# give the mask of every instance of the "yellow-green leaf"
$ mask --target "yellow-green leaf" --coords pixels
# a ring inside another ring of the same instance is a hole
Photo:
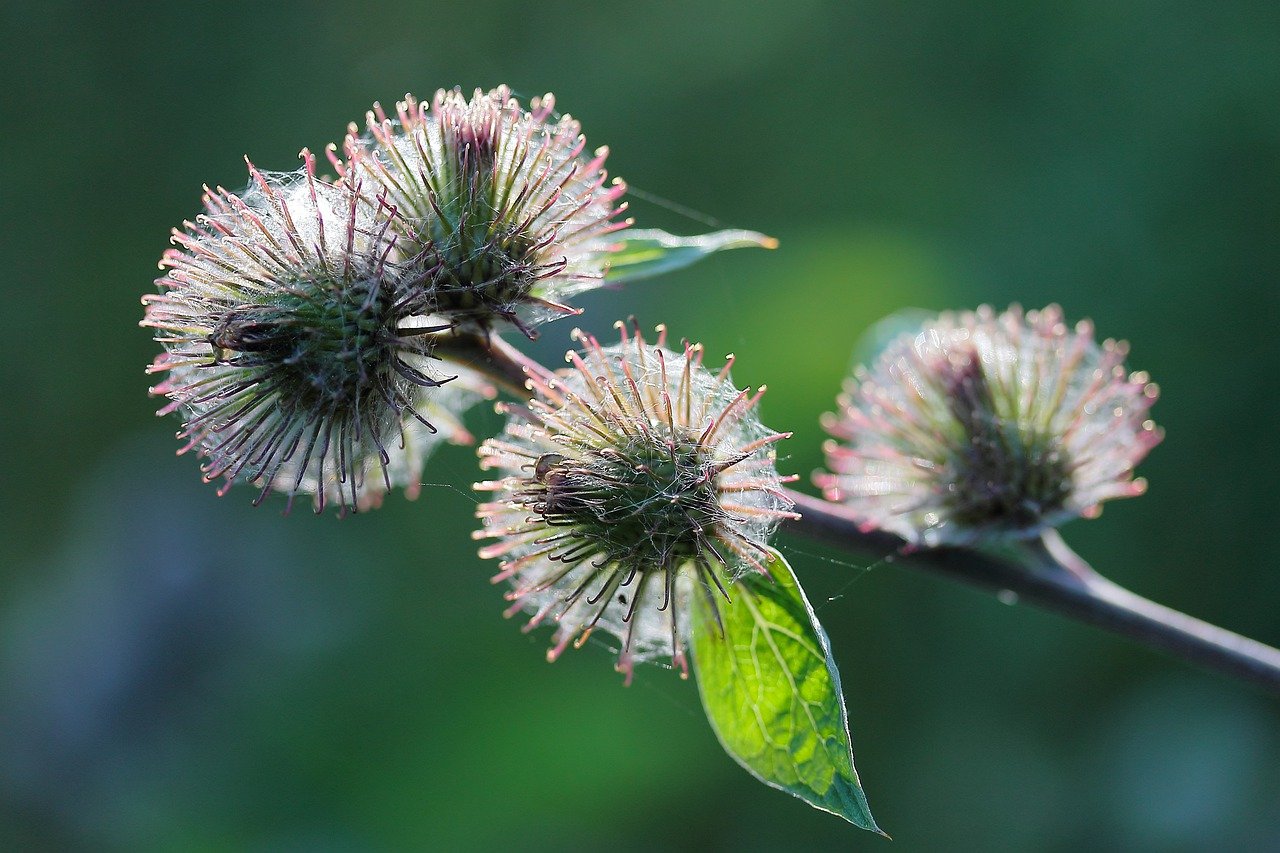
[[[621,235],[622,248],[610,255],[610,265],[605,278],[607,282],[622,282],[645,278],[688,266],[708,255],[724,250],[752,247],[775,249],[778,243],[775,239],[756,232],[741,230],[724,230],[704,235],[684,237],[672,235],[660,230],[628,230]]]
[[[872,816],[853,764],[846,711],[838,672],[831,656],[828,640],[786,560],[774,550],[767,564],[769,578],[753,573],[732,585],[732,604],[721,602],[719,622],[705,598],[697,597],[692,638],[693,663],[704,708],[721,745],[741,765],[764,783],[800,797],[815,807],[839,815],[859,827],[881,833]]]

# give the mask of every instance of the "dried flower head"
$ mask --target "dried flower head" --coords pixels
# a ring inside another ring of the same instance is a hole
[[[986,305],[974,312],[944,313],[917,332],[895,338],[869,369],[860,367],[839,399],[840,414],[828,416],[823,425],[842,443],[829,441],[825,449],[831,473],[815,477],[829,500],[844,502],[866,526],[893,532],[916,544],[965,544],[982,538],[1030,536],[1075,516],[1096,517],[1104,500],[1142,494],[1146,482],[1133,478],[1133,468],[1162,437],[1146,415],[1158,392],[1145,373],[1128,374],[1123,365],[1128,345],[1111,340],[1096,344],[1091,323],[1083,320],[1071,331],[1057,305],[1024,314],[1016,305],[998,316]]]
[[[148,371],[168,374],[152,391],[170,398],[160,415],[180,409],[186,421],[179,437],[205,457],[205,479],[246,480],[261,486],[259,502],[271,491],[312,494],[317,512],[330,502],[349,509],[374,504],[395,484],[414,494],[424,458],[439,440],[467,441],[456,414],[489,391],[477,377],[441,375],[429,361],[430,301],[420,288],[412,287],[393,260],[396,248],[395,212],[380,199],[369,204],[354,186],[334,186],[315,178],[313,157],[304,150],[305,169],[291,174],[264,174],[249,164],[251,183],[243,195],[205,188],[205,213],[173,234],[176,247],[164,254],[158,294],[146,296],[143,326],[152,327],[164,349]]]
[[[621,639],[618,669],[630,677],[634,661],[668,655],[687,674],[684,652],[691,595],[704,595],[718,615],[716,596],[725,596],[725,584],[747,570],[763,570],[766,542],[782,518],[794,516],[780,485],[787,480],[776,473],[774,443],[789,436],[764,428],[753,410],[763,392],[737,391],[728,375],[733,358],[715,375],[702,367],[703,347],[686,343],[682,352],[668,351],[662,326],[654,346],[620,324],[622,343],[605,348],[589,335],[575,332],[584,352],[567,354],[572,367],[554,375],[535,373],[529,377],[535,396],[527,408],[511,406],[504,434],[481,445],[482,468],[500,471],[501,479],[477,484],[476,489],[497,493],[477,513],[485,525],[475,535],[500,540],[482,549],[481,556],[503,558],[496,581],[511,580],[509,616],[522,609],[532,614],[527,631],[549,616],[560,622],[548,658],[553,661],[576,636],[579,647],[597,625]]]
[[[424,285],[434,289],[437,311],[458,325],[487,331],[498,322],[510,322],[532,339],[534,325],[558,315],[578,313],[563,302],[574,294],[600,285],[616,240],[609,235],[631,223],[613,219],[626,208],[617,202],[627,187],[618,179],[606,186],[605,147],[586,157],[579,123],[567,115],[555,118],[553,95],[533,99],[525,111],[506,86],[486,92],[477,89],[469,100],[458,90],[439,90],[429,104],[407,95],[390,119],[379,104],[367,115],[367,134],[352,125],[344,144],[345,163],[331,147],[330,156],[342,179],[378,188],[399,211],[400,250],[420,263]]]

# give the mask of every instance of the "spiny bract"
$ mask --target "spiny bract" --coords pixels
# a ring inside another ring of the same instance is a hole
[[[1146,482],[1133,478],[1134,467],[1162,437],[1146,415],[1158,392],[1145,373],[1128,374],[1123,365],[1128,345],[1108,339],[1099,347],[1088,320],[1069,328],[1058,305],[1024,314],[1017,305],[998,315],[987,305],[974,312],[944,313],[918,331],[894,338],[869,369],[860,367],[839,400],[840,411],[823,422],[835,439],[825,446],[830,472],[815,478],[829,500],[844,502],[865,527],[893,532],[918,545],[971,544],[984,538],[1033,536],[1074,516],[1093,517],[1104,500],[1143,493]]]
[[[781,484],[775,465],[774,443],[788,436],[763,427],[753,409],[763,393],[736,389],[728,376],[732,360],[714,375],[702,367],[703,347],[686,343],[682,351],[668,350],[662,326],[654,346],[621,325],[622,343],[605,348],[592,337],[576,331],[584,352],[567,354],[572,367],[554,375],[532,372],[529,383],[535,395],[527,407],[504,407],[510,416],[503,435],[481,445],[482,469],[497,469],[502,478],[475,485],[496,495],[477,509],[484,526],[476,535],[500,540],[480,550],[482,556],[503,558],[496,581],[511,580],[509,616],[522,609],[532,614],[526,631],[550,616],[560,623],[548,658],[554,660],[576,636],[579,646],[597,625],[621,639],[618,669],[630,677],[634,661],[668,655],[684,672],[691,595],[706,596],[716,614],[727,584],[746,570],[763,570],[766,542],[782,518],[794,516]]]
[[[394,119],[377,104],[367,116],[364,135],[353,123],[343,145],[344,160],[330,147],[330,158],[344,181],[361,184],[369,192],[383,194],[396,209],[401,252],[417,261],[423,286],[432,289],[437,313],[462,327],[485,331],[508,322],[532,338],[536,324],[559,315],[579,313],[564,302],[574,294],[601,285],[611,253],[621,245],[611,234],[631,223],[614,219],[627,207],[617,201],[627,188],[617,179],[606,186],[606,147],[587,157],[579,123],[568,115],[555,116],[553,95],[533,99],[526,111],[504,85],[488,92],[477,89],[469,100],[458,89],[438,91],[430,102],[419,102],[410,95],[397,104]]]
[[[158,294],[146,296],[144,326],[152,327],[164,349],[149,370],[168,376],[151,390],[171,400],[159,414],[180,410],[186,420],[179,437],[205,457],[205,479],[246,480],[261,486],[259,501],[272,490],[313,495],[317,512],[330,502],[348,509],[376,504],[394,484],[416,494],[424,458],[439,440],[469,440],[457,417],[467,404],[493,392],[473,374],[442,373],[432,364],[428,333],[433,332],[429,296],[407,279],[396,259],[395,211],[381,197],[369,202],[354,185],[336,186],[315,178],[313,157],[304,150],[305,169],[293,174],[264,174],[250,165],[251,184],[242,195],[205,188],[205,213],[174,232],[175,247],[164,254]]]

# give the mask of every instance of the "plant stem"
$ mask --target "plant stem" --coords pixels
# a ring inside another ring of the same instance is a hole
[[[1276,649],[1142,598],[1101,576],[1063,542],[1055,529],[1028,543],[1024,550],[1025,560],[1018,561],[967,547],[914,548],[896,535],[877,530],[863,531],[842,506],[791,490],[787,492],[802,517],[786,522],[787,530],[848,551],[897,555],[895,562],[998,593],[1005,593],[1078,621],[1093,624],[1201,666],[1255,682],[1280,695],[1280,650]],[[530,372],[547,372],[545,368],[496,336],[449,333],[436,338],[436,352],[475,369],[518,398],[526,398],[525,379]]]
[[[917,568],[998,593],[1012,593],[1018,601],[1026,601],[1081,622],[1093,624],[1201,666],[1249,680],[1280,695],[1280,650],[1247,638],[1138,596],[1100,575],[1069,548],[1054,529],[1027,544],[1025,564],[969,548],[947,547],[914,550],[897,536],[881,531],[864,532],[840,506],[795,491],[788,492],[802,518],[787,522],[786,530],[838,547],[863,552],[898,554],[895,563]]]
[[[527,398],[528,394],[525,385],[527,372],[546,372],[545,368],[517,349],[496,336],[486,337],[480,334],[462,333],[445,333],[432,336],[433,352],[481,373],[507,393],[521,399]]]

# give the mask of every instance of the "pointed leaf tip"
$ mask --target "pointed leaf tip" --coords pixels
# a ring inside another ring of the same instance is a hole
[[[692,643],[694,668],[703,705],[720,743],[733,758],[759,780],[802,799],[814,807],[838,815],[857,826],[888,837],[875,823],[854,767],[842,688],[827,638],[785,558],[771,548],[765,574],[750,573],[734,584],[734,604],[720,606],[720,620],[703,598],[696,598]]]
[[[753,231],[730,229],[697,236],[676,236],[663,231],[650,229],[624,232],[620,248],[611,255],[609,268],[604,280],[611,282],[631,281],[653,276],[688,266],[711,254],[726,250],[750,247],[776,249],[779,243],[775,238]]]

